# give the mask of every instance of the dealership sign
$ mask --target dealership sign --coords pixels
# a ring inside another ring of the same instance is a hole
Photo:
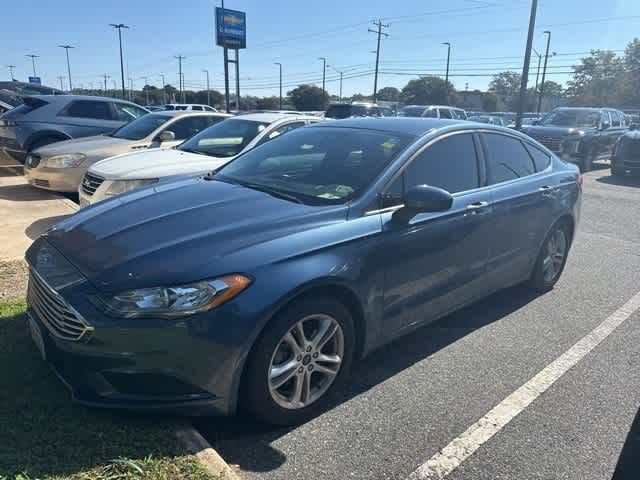
[[[242,49],[246,48],[246,14],[243,12],[216,7],[216,44],[225,47],[232,49]]]

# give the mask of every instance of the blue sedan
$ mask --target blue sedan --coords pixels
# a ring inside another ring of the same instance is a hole
[[[76,401],[93,406],[177,411],[187,414],[232,414],[240,404],[265,422],[293,425],[317,414],[347,379],[351,364],[379,346],[503,288],[525,282],[538,292],[553,288],[563,270],[579,217],[582,180],[577,168],[561,160],[539,143],[513,130],[488,125],[423,118],[362,118],[319,123],[270,140],[208,175],[155,185],[97,204],[60,223],[32,245],[27,254],[31,274],[28,293],[29,323],[35,343],[71,390]]]

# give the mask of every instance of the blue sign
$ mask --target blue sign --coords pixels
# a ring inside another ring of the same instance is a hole
[[[41,78],[39,77],[28,77],[28,82],[34,84],[41,85]]]
[[[233,49],[242,49],[246,48],[246,13],[234,10],[224,9],[224,15],[222,7],[216,7],[216,43],[217,45]]]

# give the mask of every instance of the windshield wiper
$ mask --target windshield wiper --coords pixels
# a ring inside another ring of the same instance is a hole
[[[182,148],[179,149],[179,150],[184,152],[191,153],[208,156],[209,155],[205,153],[194,149]]]

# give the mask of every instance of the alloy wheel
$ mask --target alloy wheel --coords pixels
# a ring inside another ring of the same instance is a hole
[[[344,335],[340,324],[331,316],[324,314],[314,314],[300,320],[280,339],[272,355],[268,371],[268,385],[271,396],[276,403],[285,409],[298,409],[306,407],[320,398],[329,388],[340,371],[344,355]]]
[[[545,282],[549,283],[553,282],[560,273],[564,262],[567,250],[567,239],[564,231],[559,227],[548,240],[546,254],[543,259],[543,277]]]

